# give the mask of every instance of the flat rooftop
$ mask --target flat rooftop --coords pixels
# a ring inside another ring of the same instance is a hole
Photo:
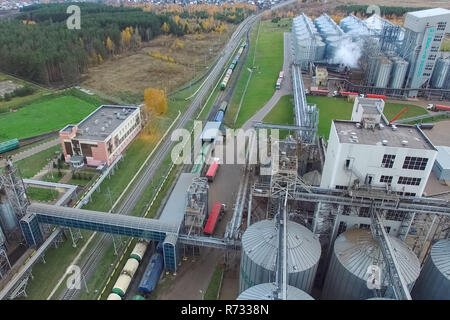
[[[170,195],[160,216],[159,220],[162,222],[169,223],[180,227],[183,220],[186,206],[187,196],[187,191],[189,187],[192,183],[193,179],[198,176],[197,174],[187,173],[181,173],[177,182]]]
[[[432,144],[419,128],[411,125],[396,125],[397,129],[395,131],[390,127],[386,126],[382,129],[379,129],[378,126],[374,129],[359,128],[355,125],[359,122],[338,120],[333,120],[339,140],[342,143],[383,146],[382,140],[386,140],[387,142],[386,147],[398,147],[429,150],[436,150]],[[407,145],[403,145],[402,141],[407,141]]]
[[[418,18],[422,18],[435,16],[449,14],[450,16],[450,10],[441,8],[431,8],[433,9],[419,10],[421,11],[408,12],[407,14]]]
[[[135,110],[139,109],[139,107],[129,106],[124,106],[102,105],[93,112],[78,124],[78,130],[75,138],[90,140],[103,141],[126,120],[131,116]]]
[[[358,97],[358,105],[362,107],[364,111],[364,114],[380,114],[380,113],[377,108],[378,107],[379,107],[381,112],[383,112],[384,106],[383,99],[365,98]]]

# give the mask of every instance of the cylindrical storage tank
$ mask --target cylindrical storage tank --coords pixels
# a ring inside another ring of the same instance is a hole
[[[19,227],[18,220],[11,205],[7,202],[1,203],[0,201],[0,222],[3,229],[6,233],[16,230]]]
[[[148,244],[148,243],[144,241],[140,241],[138,242],[137,242],[133,250],[130,255],[130,258],[134,258],[135,259],[140,263],[146,251]]]
[[[253,224],[247,229],[242,238],[242,244],[240,274],[239,292],[241,293],[250,287],[258,284],[274,282],[276,277],[278,246],[278,233],[275,220],[264,220]],[[289,221],[287,225],[287,259],[288,284],[310,293],[312,288],[321,251],[320,243],[316,236],[309,230],[305,227],[295,222]]]
[[[330,300],[361,300],[373,297],[373,289],[368,289],[367,282],[368,277],[367,272],[369,266],[376,265],[380,266],[381,272],[381,293],[383,294],[389,283],[388,271],[385,266],[383,256],[378,244],[369,230],[359,229],[351,229],[342,234],[335,240],[333,252],[322,292],[322,298]],[[402,241],[397,238],[389,236],[390,242],[394,251],[399,267],[401,273],[409,289],[411,289],[420,272],[420,262],[416,256]]]
[[[119,294],[114,293],[110,293],[108,297],[107,296],[107,300],[122,300],[121,296],[117,295]]]
[[[246,290],[240,294],[237,298],[237,300],[275,300],[275,293],[277,286],[273,283],[265,283],[263,284],[259,284],[251,287]],[[292,286],[287,286],[287,300],[313,300],[315,299],[305,292],[297,288]]]
[[[391,78],[389,87],[391,88],[398,89],[403,88],[403,85],[408,67],[408,62],[403,59],[399,57],[393,57],[392,60],[394,64],[393,65]]]
[[[380,57],[378,65],[378,69],[377,78],[375,84],[376,87],[384,88],[388,86],[389,81],[393,64],[390,60],[385,57]]]
[[[450,239],[445,239],[437,242],[432,246],[430,254],[412,291],[412,298],[420,300],[450,300]]]
[[[133,277],[139,265],[139,262],[135,259],[133,258],[129,258],[122,271],[122,273],[126,273],[127,274],[131,277]]]
[[[122,297],[124,296],[128,288],[132,278],[129,275],[125,274],[121,274],[115,284],[112,290],[112,293],[114,293]]]
[[[442,59],[444,58],[441,58],[437,59],[436,63],[431,79],[431,84],[433,88],[443,89],[446,85],[446,79],[448,79],[448,76],[450,72],[450,58]]]

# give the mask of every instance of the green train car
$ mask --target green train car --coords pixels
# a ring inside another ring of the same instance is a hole
[[[207,158],[209,156],[211,147],[211,143],[209,142],[205,142],[202,147],[201,151],[197,156],[195,160],[194,164],[191,170],[191,173],[200,175]]]
[[[19,147],[19,140],[17,139],[14,139],[0,143],[0,154],[5,152],[13,150]]]

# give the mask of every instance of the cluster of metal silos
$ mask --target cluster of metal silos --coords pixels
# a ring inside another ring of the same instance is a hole
[[[323,60],[325,53],[325,44],[323,41],[312,20],[304,14],[301,15],[293,19],[292,30],[292,40],[294,53],[296,62],[304,66],[311,61],[318,61]]]
[[[435,67],[432,76],[431,81],[431,85],[433,88],[444,89],[450,89],[450,57],[445,57],[447,58],[438,58],[436,61]]]
[[[369,288],[367,283],[368,275],[368,269],[374,265],[380,267],[380,290],[384,298],[393,298],[393,293],[388,289],[389,285],[389,277],[382,253],[377,241],[373,238],[372,234],[369,230],[359,229],[351,229],[341,234],[335,241],[334,246],[322,292],[322,298],[328,300],[359,300],[373,298],[373,289]],[[408,246],[399,239],[390,236],[390,241],[399,266],[399,270],[408,286],[409,290],[411,290],[420,273],[420,263],[416,255],[410,250]]]
[[[348,35],[352,36],[355,41],[363,36],[367,36],[370,35],[370,31],[366,24],[360,19],[352,14],[351,14],[339,21],[339,25],[344,32]]]
[[[408,68],[408,62],[394,53],[390,52],[384,53],[379,52],[368,57],[367,81],[368,85],[383,88],[391,88],[398,89],[403,87],[403,86]]]
[[[344,31],[325,13],[319,17],[314,20],[314,23],[318,31],[326,44],[326,52],[325,57],[328,59],[332,59],[335,55],[337,50],[345,35]]]
[[[261,288],[265,289],[261,299],[265,299],[270,293],[270,284],[276,281],[277,259],[279,245],[278,238],[278,229],[275,220],[264,220],[253,224],[247,229],[242,238],[242,245],[240,271],[239,292],[243,293],[256,286],[262,284],[268,284],[268,286]],[[290,220],[287,225],[287,261],[288,285],[304,291],[304,293],[311,293],[316,272],[321,253],[321,246],[319,241],[315,235],[307,228]],[[252,294],[255,292],[260,292],[260,287],[248,291]],[[297,295],[296,290],[292,289],[292,296]]]

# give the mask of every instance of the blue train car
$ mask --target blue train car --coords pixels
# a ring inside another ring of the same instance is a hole
[[[156,247],[156,251],[160,253],[163,253],[163,243],[162,241],[158,243]]]
[[[224,117],[224,112],[221,110],[219,110],[216,114],[214,120],[216,122],[222,122]]]
[[[138,289],[139,292],[143,294],[150,294],[155,288],[158,282],[164,267],[163,257],[161,253],[155,253],[151,257],[140,283]]]

